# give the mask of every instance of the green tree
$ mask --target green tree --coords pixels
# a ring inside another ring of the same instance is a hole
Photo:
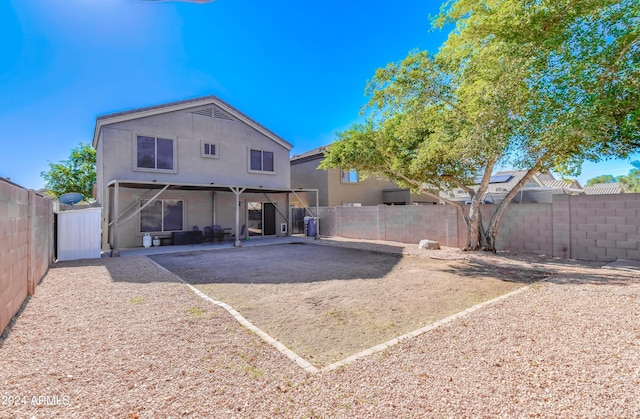
[[[93,186],[96,180],[96,151],[88,144],[81,143],[72,149],[69,159],[56,163],[49,163],[50,170],[41,173],[42,178],[46,181],[45,185],[48,190],[57,197],[65,193],[72,192],[78,192],[85,196],[85,199],[91,199],[93,192]]]
[[[633,0],[543,0],[532,2],[505,0],[457,0],[446,3],[434,21],[436,27],[454,23],[456,28],[436,55],[415,51],[402,61],[378,70],[368,86],[367,122],[338,134],[338,140],[328,150],[322,167],[353,167],[365,174],[380,174],[416,192],[430,195],[432,186],[442,190],[463,189],[471,195],[469,210],[449,199],[444,201],[457,207],[468,228],[467,250],[485,249],[495,251],[495,242],[500,220],[510,201],[536,172],[553,170],[567,176],[578,174],[584,159],[597,160],[605,156],[625,157],[640,146],[638,118],[640,53],[639,5]],[[526,174],[498,206],[485,228],[479,209],[494,168],[507,164],[526,170]],[[477,188],[470,188],[477,176],[482,179]]]
[[[626,175],[618,176],[617,180],[625,192],[640,193],[640,161],[635,161],[631,163],[634,168]]]
[[[609,183],[614,183],[617,181],[615,176],[608,174],[607,175],[603,175],[597,176],[588,180],[587,181],[586,186],[591,186],[596,184]]]

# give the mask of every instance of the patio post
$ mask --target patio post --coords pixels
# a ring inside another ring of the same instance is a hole
[[[114,211],[114,222],[113,241],[111,253],[111,257],[119,257],[120,254],[117,243],[117,238],[119,218],[119,184],[117,179],[114,184],[114,207],[113,205]]]
[[[319,215],[319,194],[318,189],[315,190],[316,194],[316,215],[315,213],[316,220],[316,224],[315,235],[314,239],[317,240],[319,239],[319,224],[320,220]]]
[[[240,194],[246,190],[246,188],[234,187],[230,187],[231,191],[234,193],[235,197],[235,240],[234,247],[241,247],[242,245],[240,239],[239,213],[240,201]]]

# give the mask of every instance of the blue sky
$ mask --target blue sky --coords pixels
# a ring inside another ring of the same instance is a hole
[[[429,15],[437,13],[440,1],[406,0],[392,3],[378,0],[362,1],[326,0],[321,2],[226,0],[205,4],[127,0],[5,0],[0,2],[0,119],[1,133],[0,174],[25,187],[37,189],[45,185],[39,173],[49,168],[48,163],[67,159],[72,148],[81,142],[91,143],[96,116],[119,111],[212,94],[216,95],[294,144],[293,155],[333,142],[335,132],[345,129],[359,118],[359,111],[366,102],[364,87],[377,68],[405,57],[408,51],[417,48],[436,52],[447,33],[429,31]],[[626,175],[631,167],[627,160],[585,164],[580,182],[600,174]]]

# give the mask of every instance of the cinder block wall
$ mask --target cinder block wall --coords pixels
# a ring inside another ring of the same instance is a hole
[[[339,226],[340,236],[348,238],[356,238],[372,240],[379,240],[378,226],[379,222],[377,205],[369,207],[336,207],[339,209],[336,214],[340,217]]]
[[[622,194],[618,195],[584,196],[553,195],[553,203],[521,204],[511,204],[502,217],[496,240],[496,249],[548,255],[561,258],[608,262],[618,259],[640,260],[640,194]],[[465,246],[467,230],[463,220],[454,207],[437,205],[431,206],[381,206],[374,207],[344,207],[324,208],[320,210],[320,235],[337,235],[350,238],[371,239],[416,243],[425,238],[439,241],[443,246],[460,247]],[[483,205],[481,209],[485,226],[497,206],[491,205]]]
[[[553,255],[559,257],[568,257],[574,259],[609,262],[618,259],[627,259],[640,260],[640,194],[622,194],[618,195],[580,196],[564,196],[554,197],[553,206],[553,226],[554,232]]]
[[[436,205],[426,205],[422,206],[384,206],[378,207],[385,212],[384,222],[385,220],[384,239],[386,240],[410,243],[418,243],[423,239],[435,240],[446,246],[458,246],[460,241],[458,235],[458,217],[456,209],[452,206]]]
[[[466,239],[466,231],[461,231],[460,226],[464,227],[464,223],[454,207],[449,206],[435,205],[413,206],[390,206],[380,205],[375,207],[323,207],[319,209],[320,219],[320,234],[325,236],[336,235],[343,237],[373,240],[385,240],[412,243],[417,243],[421,240],[426,238],[439,241],[442,245],[455,247],[463,244]]]
[[[35,293],[35,287],[46,273],[50,263],[53,259],[53,204],[51,200],[41,197],[33,191],[27,190],[4,180],[0,180],[0,243],[0,333],[4,330],[18,310],[27,296]]]
[[[319,229],[318,233],[321,235],[330,236],[339,235],[336,223],[337,223],[337,218],[336,213],[339,207],[321,207],[317,209],[319,214],[316,214],[320,220],[319,223]]]
[[[549,255],[553,254],[553,211],[552,204],[540,203],[530,204],[513,204],[508,207],[501,220],[496,241],[496,249]],[[487,224],[495,209],[494,205],[486,205],[482,207],[483,221]]]

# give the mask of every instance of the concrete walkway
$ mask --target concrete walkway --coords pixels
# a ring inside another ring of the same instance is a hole
[[[619,259],[615,261],[603,266],[603,269],[607,269],[622,270],[640,272],[640,261],[623,259]]]

